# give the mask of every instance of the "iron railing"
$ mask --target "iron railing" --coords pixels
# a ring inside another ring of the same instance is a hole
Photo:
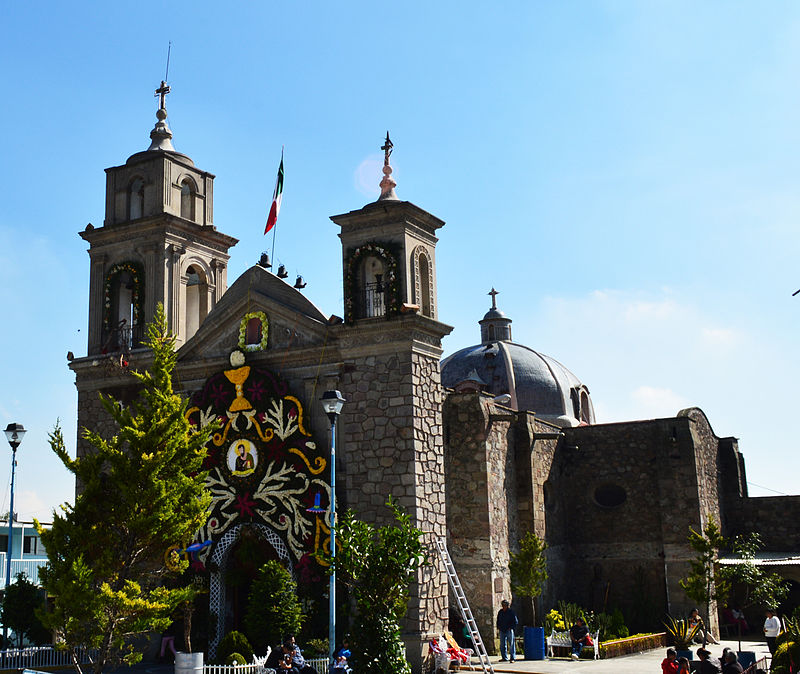
[[[139,325],[123,325],[111,330],[105,330],[103,336],[103,348],[106,352],[125,351],[129,351],[140,346],[143,338],[143,326]]]
[[[384,316],[386,312],[384,283],[380,282],[374,283],[366,283],[364,289],[363,298],[362,317],[367,318]]]
[[[51,645],[46,646],[30,647],[19,649],[11,649],[0,651],[0,669],[28,669],[48,667],[70,666],[74,664],[72,657],[72,651],[68,649],[56,649]],[[80,664],[86,664],[91,662],[97,657],[98,649],[79,648],[75,651]]]

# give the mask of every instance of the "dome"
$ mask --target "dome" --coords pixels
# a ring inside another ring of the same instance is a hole
[[[510,408],[534,412],[538,418],[562,426],[572,426],[595,423],[593,407],[588,390],[575,375],[557,360],[510,340],[510,320],[494,306],[481,322],[482,344],[461,349],[440,362],[443,386],[460,391],[482,390],[495,396],[506,394],[511,395]],[[496,335],[501,339],[490,338]]]

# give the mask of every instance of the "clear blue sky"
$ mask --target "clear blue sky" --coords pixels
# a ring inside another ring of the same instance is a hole
[[[800,243],[800,5],[790,2],[524,2],[160,3],[4,3],[0,7],[3,145],[0,151],[0,381],[0,425],[18,420],[30,430],[19,452],[18,516],[43,516],[72,495],[73,483],[47,447],[46,434],[60,417],[71,448],[75,444],[76,393],[64,354],[85,355],[89,264],[78,230],[103,221],[105,169],[147,147],[157,105],[152,92],[163,78],[168,42],[173,41],[168,105],[175,146],[215,176],[215,224],[240,240],[229,265],[231,282],[270,245],[262,234],[282,145],[286,146],[284,203],[278,227],[276,257],[308,281],[307,295],[327,313],[342,314],[341,253],[336,228],[327,216],[357,208],[376,197],[382,136],[391,130],[398,195],[445,219],[437,252],[440,319],[456,328],[445,342],[445,354],[479,340],[478,321],[490,305],[489,288],[499,289],[498,304],[513,319],[513,338],[561,361],[589,386],[600,422],[669,416],[692,404],[705,410],[718,436],[739,436],[751,483],[783,493],[795,493],[800,464],[797,438],[800,310],[798,254]],[[8,507],[9,453],[0,452],[1,511]],[[753,495],[773,493],[751,485]]]

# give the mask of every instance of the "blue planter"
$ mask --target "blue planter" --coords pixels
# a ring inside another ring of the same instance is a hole
[[[540,627],[524,627],[523,634],[523,638],[524,660],[545,660],[545,645],[544,628]]]
[[[677,656],[678,658],[682,657],[686,657],[689,661],[693,661],[693,651],[689,650],[677,650]]]
[[[750,666],[755,663],[756,659],[756,653],[753,651],[737,651],[737,655],[738,661],[745,670]]]

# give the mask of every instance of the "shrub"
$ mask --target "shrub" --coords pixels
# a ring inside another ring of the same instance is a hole
[[[228,664],[228,657],[234,654],[239,655],[245,659],[245,664],[253,660],[253,650],[248,640],[245,635],[237,631],[230,631],[220,642],[217,649],[217,656],[214,664]]]
[[[327,656],[329,652],[329,640],[327,639],[313,638],[306,641],[306,655],[311,656]]]
[[[228,665],[243,665],[247,664],[247,661],[243,655],[239,653],[234,652],[227,656],[225,664]]]
[[[296,634],[302,625],[303,619],[301,604],[297,594],[297,586],[290,573],[277,561],[270,560],[260,568],[249,595],[245,623],[246,632],[252,643],[274,646],[279,643],[285,634]]]

